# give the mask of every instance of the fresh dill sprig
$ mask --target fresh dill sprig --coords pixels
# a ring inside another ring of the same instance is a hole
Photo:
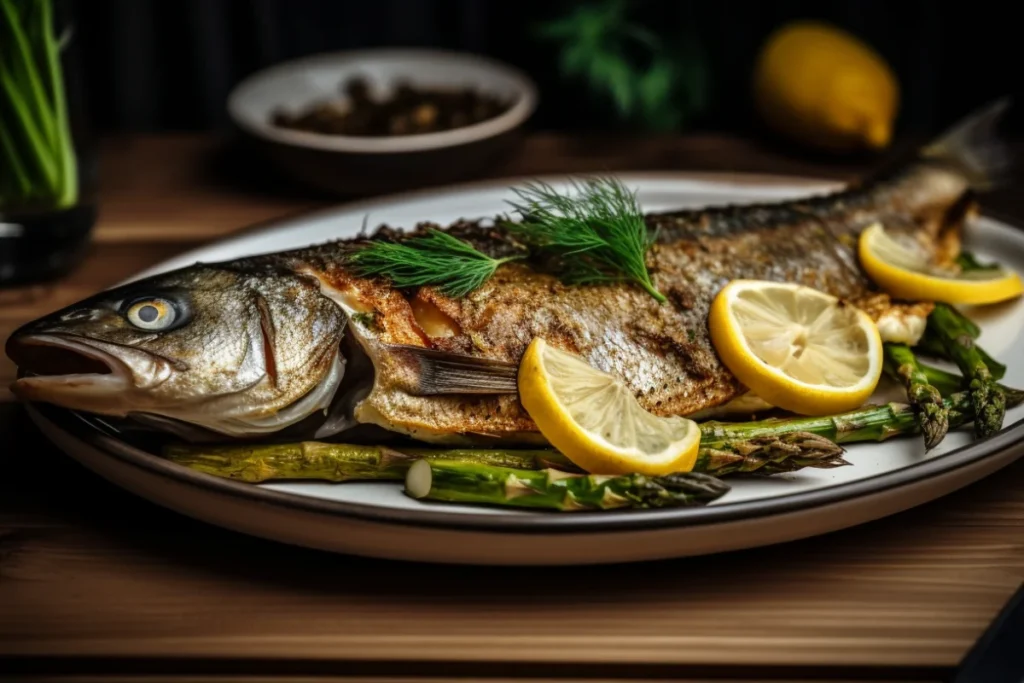
[[[560,194],[545,182],[534,182],[513,191],[520,200],[507,202],[521,215],[521,222],[507,221],[504,226],[534,249],[547,252],[558,258],[561,280],[571,284],[591,284],[604,282],[633,281],[662,303],[667,300],[655,287],[646,266],[646,253],[654,242],[654,236],[648,229],[635,195],[615,178],[598,178],[571,182],[578,196]]]
[[[348,260],[360,276],[385,276],[398,288],[434,285],[445,295],[455,298],[464,296],[479,287],[490,278],[501,264],[524,257],[519,255],[495,259],[479,251],[469,244],[439,230],[430,229],[426,236],[411,238],[403,242],[374,242],[349,254]]]

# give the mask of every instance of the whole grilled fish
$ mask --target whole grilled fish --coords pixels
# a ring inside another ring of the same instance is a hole
[[[21,327],[7,342],[6,352],[24,371],[12,390],[21,398],[121,418],[192,438],[253,438],[307,430],[320,439],[367,425],[420,440],[443,443],[490,442],[536,443],[543,440],[517,399],[515,381],[517,362],[534,336],[577,354],[595,366],[623,377],[645,408],[658,415],[688,415],[722,405],[746,391],[718,360],[705,325],[709,306],[719,288],[736,278],[799,282],[846,299],[867,311],[878,323],[884,339],[916,343],[930,308],[929,302],[894,302],[875,289],[858,266],[855,247],[857,232],[874,221],[915,234],[942,261],[957,255],[961,225],[974,209],[974,192],[986,189],[1003,167],[1006,155],[990,134],[1004,103],[970,117],[905,164],[835,193],[795,201],[647,214],[646,220],[659,234],[646,259],[654,284],[669,300],[663,304],[632,284],[568,285],[528,261],[507,262],[481,287],[461,299],[446,296],[433,287],[397,290],[386,279],[357,277],[346,265],[345,254],[366,237],[223,263],[199,264],[114,288]],[[506,255],[520,248],[514,237],[493,223],[461,221],[444,229],[492,255]],[[403,239],[402,234],[385,226],[368,239]]]

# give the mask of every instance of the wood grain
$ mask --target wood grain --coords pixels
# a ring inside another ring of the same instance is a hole
[[[0,675],[16,669],[25,681],[29,674],[119,673],[129,677],[102,680],[203,681],[202,671],[280,676],[311,674],[510,676],[657,676],[784,680],[941,679],[957,664],[1024,577],[1024,461],[955,495],[889,519],[816,539],[713,557],[617,567],[562,569],[454,568],[334,556],[248,538],[179,516],[110,486],[46,444],[15,403],[0,403],[0,659]],[[50,286],[0,292],[0,339],[27,320],[65,305],[202,241],[262,221],[335,202],[293,190],[276,194],[211,179],[218,143],[202,137],[114,139],[104,147],[101,219],[92,253],[76,273]],[[782,169],[803,175],[846,176],[851,168],[789,160],[738,140],[712,138],[600,142],[538,135],[495,176],[580,170],[694,168],[765,172]],[[11,381],[14,369],[0,360],[0,385]]]
[[[845,667],[914,669],[927,672],[954,667],[1024,577],[1024,462],[949,498],[881,522],[807,541],[713,557],[628,566],[580,569],[461,568],[384,562],[289,548],[223,531],[167,512],[102,482],[50,448],[34,446],[31,453],[5,448],[0,500],[0,655],[58,659],[104,657],[266,660],[283,669],[305,660],[358,662],[386,669],[401,661],[427,673],[435,664],[472,663],[496,673],[511,665],[560,666],[582,663],[650,668],[804,667],[839,672]],[[13,406],[6,406],[5,434],[32,444],[33,434]]]

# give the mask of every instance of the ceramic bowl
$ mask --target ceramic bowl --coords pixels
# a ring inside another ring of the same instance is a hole
[[[339,195],[359,195],[395,191],[467,179],[497,162],[517,144],[524,124],[537,106],[537,87],[527,76],[513,68],[477,55],[435,50],[411,49],[375,49],[317,55],[277,65],[246,78],[234,88],[227,102],[228,114],[241,133],[275,164],[303,183]],[[386,95],[396,83],[403,80],[415,86],[471,87],[510,99],[514,104],[503,114],[477,124],[441,132],[385,137],[339,136],[287,129],[272,124],[272,115],[279,110],[296,112],[320,100],[345,101],[342,84],[355,75],[365,79],[376,96]]]

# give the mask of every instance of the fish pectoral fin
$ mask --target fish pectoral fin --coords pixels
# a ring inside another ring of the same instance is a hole
[[[517,381],[518,365],[512,362],[482,358],[408,345],[389,345],[387,351],[401,355],[417,368],[416,378],[409,390],[416,395],[461,394],[510,394],[518,392]]]

